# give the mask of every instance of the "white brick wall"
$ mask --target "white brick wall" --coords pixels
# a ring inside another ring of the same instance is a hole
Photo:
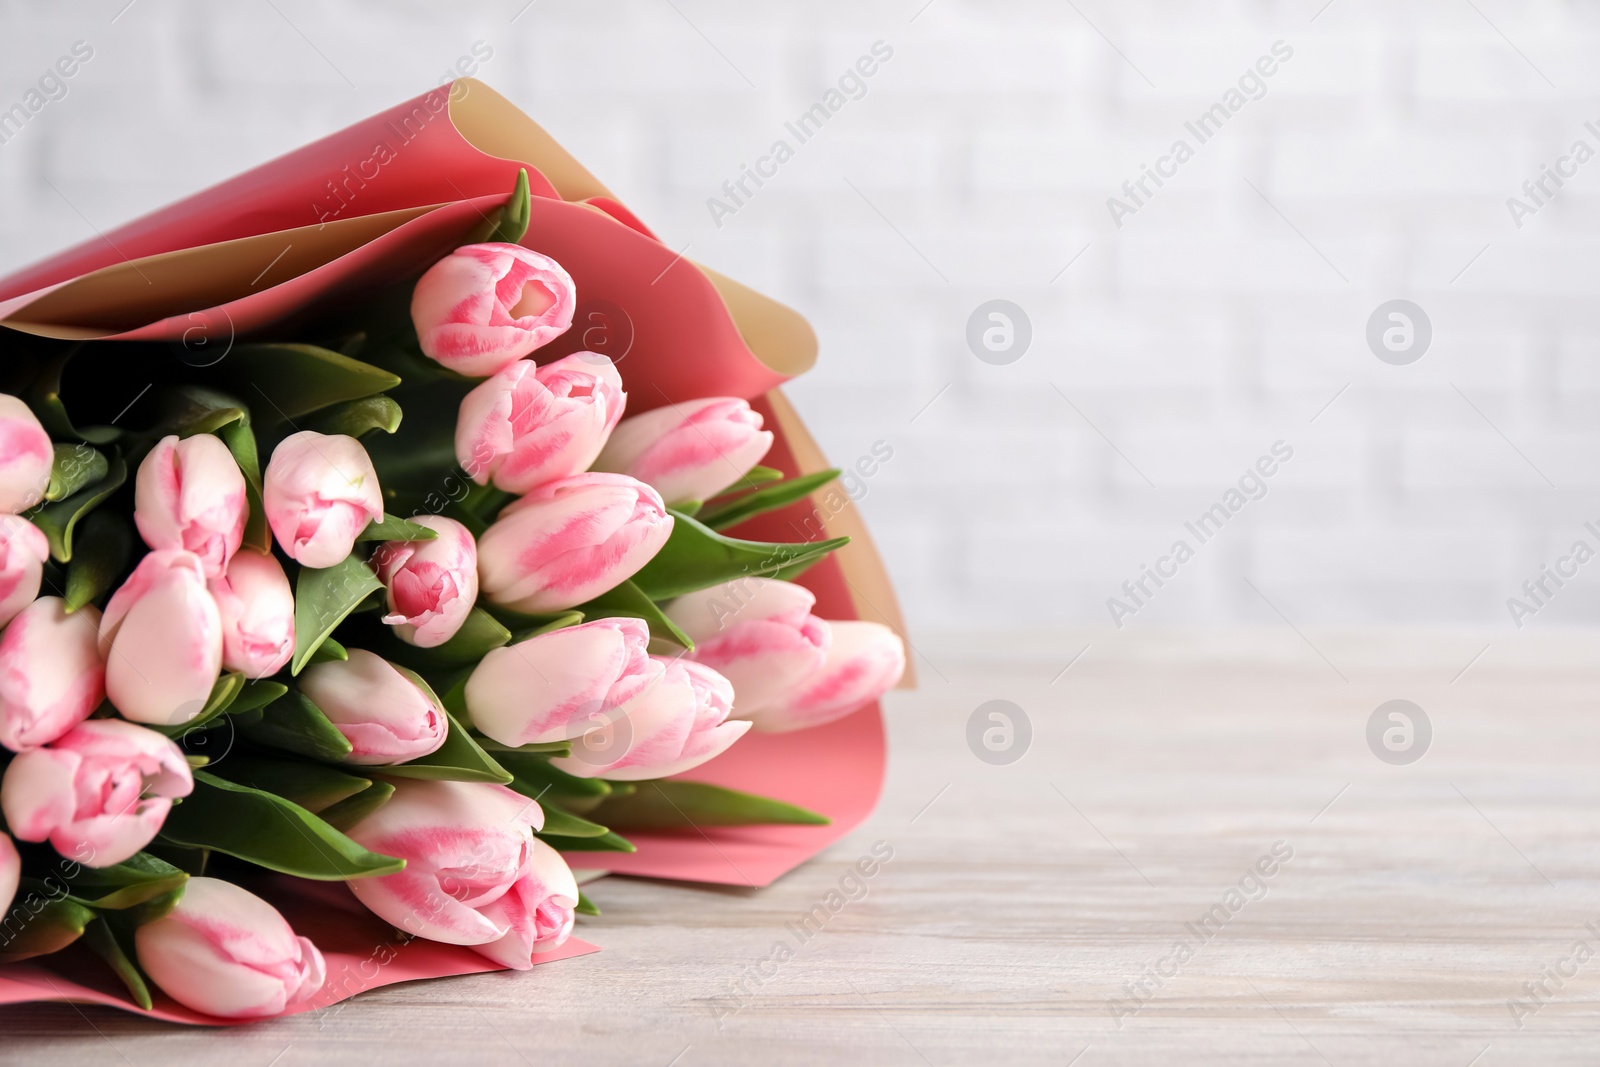
[[[897,450],[862,500],[912,616],[922,627],[1108,622],[1105,603],[1277,439],[1292,443],[1296,457],[1129,625],[1277,620],[1245,578],[1297,623],[1428,621],[1510,627],[1503,601],[1600,514],[1600,162],[1591,163],[1518,231],[1504,201],[1564,150],[1600,112],[1600,14],[1553,0],[1381,4],[1360,0],[1206,3],[1165,0],[932,0],[751,5],[724,0],[536,0],[473,4],[277,1],[272,4],[99,0],[92,4],[0,4],[0,103],[9,104],[78,38],[92,43],[96,56],[0,155],[0,269],[22,264],[422,90],[480,38],[495,49],[482,75],[551,129],[674,245],[803,309],[819,329],[824,362],[791,390],[832,456],[847,463],[881,437]],[[895,56],[745,209],[716,229],[704,203],[879,38]],[[1119,230],[1105,205],[1280,38],[1295,51],[1253,99]],[[1367,315],[1394,296],[1418,301],[1434,322],[1433,349],[1411,367],[1381,364],[1364,344]],[[1026,308],[1034,346],[1019,363],[991,367],[966,349],[965,320],[978,303],[998,296]],[[1600,570],[1583,572],[1531,626],[1589,624],[1600,611]]]

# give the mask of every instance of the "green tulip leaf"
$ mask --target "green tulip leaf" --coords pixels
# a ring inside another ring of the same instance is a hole
[[[581,617],[589,620],[612,617],[629,617],[643,619],[648,625],[651,636],[674,643],[691,652],[694,647],[692,640],[668,618],[657,604],[630,580],[580,606]]]
[[[346,402],[326,409],[312,418],[307,427],[327,434],[341,434],[357,438],[374,431],[381,431],[392,436],[398,429],[402,420],[402,410],[399,404],[389,396],[380,394]]]
[[[59,501],[44,504],[27,516],[45,533],[52,557],[60,563],[71,562],[75,532],[77,524],[122,486],[127,476],[127,464],[119,454],[113,453],[109,461],[108,470],[104,478]]]
[[[128,520],[120,514],[105,510],[90,513],[83,524],[74,557],[68,565],[65,586],[66,611],[72,612],[90,604],[112,588],[125,571],[131,559],[134,545],[134,533]]]
[[[82,442],[68,444],[60,443],[54,444],[54,456],[50,475],[44,498],[48,502],[60,501],[87,486],[101,481],[108,471],[109,462],[103,453]]]
[[[610,832],[607,827],[572,814],[546,800],[538,801],[544,815],[544,826],[540,832],[545,836],[587,838],[599,838]]]
[[[642,782],[631,795],[609,797],[587,814],[621,831],[690,831],[707,826],[780,825],[827,825],[831,821],[827,817],[786,802],[703,783],[668,779]]]
[[[357,542],[378,541],[416,541],[437,539],[438,532],[424,525],[411,522],[398,516],[386,514],[382,520],[370,522],[357,538]]]
[[[294,423],[303,416],[337,405],[387,392],[401,383],[399,377],[387,371],[315,345],[290,343],[237,344],[226,357],[207,369],[206,377],[244,397],[255,408],[262,424]]]
[[[831,469],[765,486],[703,510],[695,518],[719,532],[755,517],[784,507],[803,499],[839,476],[840,471]]]
[[[148,1011],[152,1008],[153,1003],[147,982],[123,941],[104,917],[99,917],[85,928],[84,943],[106,963],[123,983],[134,1002],[141,1008]]]
[[[265,708],[235,716],[239,730],[247,738],[256,743],[328,762],[342,762],[352,751],[351,744],[308,697],[297,691],[291,691]]]
[[[370,787],[319,812],[320,817],[330,825],[341,831],[348,831],[363,819],[383,806],[395,792],[395,786],[387,781],[371,780]]]
[[[0,919],[0,927],[6,930],[10,939],[0,944],[0,963],[14,962],[59,951],[82,937],[87,927],[96,917],[95,911],[69,898],[52,899],[43,892],[32,888],[26,879],[19,888],[9,913]]]
[[[525,234],[529,224],[531,213],[529,177],[524,169],[519,171],[513,191],[507,203],[501,208],[496,225],[488,240],[494,242],[518,243]]]
[[[95,426],[79,428],[74,425],[61,398],[62,376],[68,362],[81,348],[75,345],[54,358],[39,374],[27,398],[28,404],[52,438],[68,438],[97,445],[107,445],[123,437],[123,431],[115,426]]]
[[[562,851],[606,851],[632,853],[637,851],[637,847],[615,832],[607,831],[604,835],[593,837],[573,837],[547,836],[542,833],[538,835],[554,847]]]
[[[729,538],[689,516],[674,511],[675,522],[667,543],[631,580],[651,600],[665,600],[740,577],[769,577],[798,563],[817,560],[848,543],[848,537],[808,543],[768,543]]]
[[[159,836],[172,844],[212,849],[281,873],[316,880],[339,880],[395,873],[404,867],[404,860],[370,852],[303,807],[281,797],[226,780],[205,771],[196,771],[194,794],[171,810]]]
[[[383,626],[383,632],[373,644],[381,646],[381,654],[392,662],[403,664],[415,670],[435,672],[476,665],[490,651],[508,644],[512,637],[511,632],[487,612],[475,606],[468,614],[459,630],[444,643],[428,648],[422,648],[405,642],[395,635],[391,627]]]
[[[321,569],[305,568],[301,570],[296,584],[295,607],[296,646],[291,663],[291,673],[297,676],[309,662],[312,655],[344,618],[382,585],[368,564],[358,556],[352,555],[333,567]]]
[[[613,786],[602,779],[576,777],[550,765],[548,754],[518,750],[494,749],[495,758],[515,776],[511,787],[526,796],[537,799],[548,799],[574,811],[587,811],[613,793]]]
[[[288,692],[288,686],[279,682],[264,679],[247,682],[227,709],[232,714],[239,714],[264,707],[277,700]]]
[[[82,866],[68,879],[72,888],[72,899],[101,911],[129,909],[144,905],[183,888],[190,876],[178,867],[145,852],[139,852],[122,863],[102,868]]]
[[[319,814],[332,807],[369,789],[373,784],[371,779],[351,774],[325,764],[300,760],[274,759],[261,756],[235,756],[218,764],[214,773],[236,784],[247,786],[284,798],[315,814]]]
[[[580,890],[578,902],[574,909],[575,913],[589,916],[600,916],[602,913],[598,906]]]
[[[242,672],[228,672],[218,678],[207,701],[198,714],[186,722],[173,724],[157,724],[150,727],[170,737],[179,737],[204,728],[219,716],[228,711],[245,687],[246,679]]]

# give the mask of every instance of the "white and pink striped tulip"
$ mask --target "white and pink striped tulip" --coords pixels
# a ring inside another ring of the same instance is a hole
[[[804,587],[782,580],[746,577],[679,597],[668,606],[667,616],[696,643],[691,658],[719,672],[733,685],[735,715],[750,719],[768,705],[781,698],[822,667],[830,639],[829,624],[811,613],[816,597]]]
[[[408,520],[433,530],[439,535],[433,540],[384,542],[372,556],[371,565],[387,589],[387,613],[382,618],[404,641],[419,647],[435,647],[450,639],[460,629],[474,605],[478,594],[478,567],[477,546],[469,530],[459,522],[442,516],[420,515]]]
[[[42,580],[43,566],[49,555],[49,541],[40,530],[25,518],[8,514],[0,514],[0,627],[8,622],[37,597]]]
[[[351,764],[375,766],[402,763],[433,753],[445,742],[449,719],[418,686],[380,656],[362,649],[349,649],[347,661],[332,660],[308,667],[300,677],[300,688],[352,745],[352,752],[344,758]]]
[[[648,655],[649,632],[645,621],[632,618],[604,618],[538,635],[487,653],[466,682],[465,702],[472,725],[489,737],[510,747],[572,739],[613,718],[618,708],[663,677],[663,667]]]
[[[750,715],[756,729],[762,732],[785,732],[820,725],[843,717],[885,694],[898,683],[906,667],[904,642],[889,628],[879,623],[864,621],[831,621],[831,642],[823,666],[785,695]]]
[[[456,456],[464,471],[481,486],[490,482],[505,492],[523,494],[543,483],[581,473],[590,467],[621,417],[626,399],[619,374],[609,359],[596,353],[576,353],[540,367],[528,359],[516,360],[470,391],[460,404],[455,439]]]
[[[248,509],[244,477],[226,445],[213,434],[202,433],[181,439],[172,434],[159,441],[139,465],[135,486],[135,524],[150,549],[185,549],[195,554],[201,561],[208,579],[220,575],[242,542]]]
[[[494,603],[525,613],[544,613],[573,607],[617,586],[637,573],[666,543],[674,523],[656,490],[626,475],[589,472],[543,485],[506,507],[478,541],[481,591]]]
[[[223,636],[222,667],[240,672],[255,680],[275,673],[291,660],[294,644],[294,605],[292,589],[282,566],[272,554],[246,548],[234,554],[223,575],[210,580],[208,587],[217,605]]]
[[[729,719],[734,695],[733,687],[715,671],[691,660],[652,656],[663,668],[662,678],[623,704],[609,722],[596,725],[573,743],[571,756],[552,759],[552,765],[576,777],[597,777],[625,781],[661,778],[692,769],[722,753],[749,730],[750,722]]]
[[[47,746],[18,754],[6,769],[0,785],[0,805],[11,833],[23,841],[49,841],[56,851],[91,867],[104,867],[123,862],[148,844],[160,829],[176,797],[188,796],[193,786],[192,774],[183,754],[173,741],[150,729],[117,719],[100,719],[83,722]]]
[[[405,859],[406,869],[392,875],[355,879],[346,883],[359,901],[378,916],[405,932],[443,943],[465,945],[510,968],[528,969],[533,954],[558,947],[569,935],[578,898],[576,881],[560,856],[532,835],[543,826],[545,816],[537,803],[498,784],[400,779],[390,800],[349,831],[351,838],[372,851]]]
[[[577,292],[570,276],[555,260],[512,243],[485,243],[462,246],[430,267],[417,282],[409,309],[423,354],[451,370],[470,377],[487,377],[560,335],[571,325]]]
[[[20,753],[55,740],[89,717],[105,696],[105,669],[97,638],[99,611],[90,605],[69,614],[61,597],[43,597],[24,608],[0,635],[0,745]]]
[[[223,651],[223,629],[218,607],[208,588],[200,558],[186,550],[157,550],[146,555],[108,603],[99,631],[99,650],[106,663],[105,684],[107,696],[125,718],[137,722],[172,725],[189,721],[201,712],[221,672]]]
[[[0,831],[0,920],[8,914],[20,882],[21,868],[20,856],[11,837]]]
[[[190,1009],[222,1018],[257,1018],[275,1016],[307,1002],[321,989],[326,977],[326,964],[319,949],[306,937],[298,936],[279,912],[266,901],[229,881],[195,876],[187,881],[181,899],[169,914],[139,927],[135,935],[136,954],[143,971],[168,995]]]
[[[359,534],[372,522],[383,518],[382,492],[370,457],[357,439],[347,435],[327,435],[307,430],[288,435],[275,449],[264,476],[263,503],[273,535],[288,554],[307,568],[328,568],[348,557]]]
[[[762,460],[773,443],[774,435],[762,429],[763,419],[745,400],[727,397],[711,397],[672,404],[627,418],[616,427],[594,465],[595,470],[626,473],[654,487],[669,504],[707,500],[734,485]]]
[[[0,513],[15,514],[41,503],[48,485],[54,459],[54,450],[50,437],[24,401],[10,394],[0,394]]]

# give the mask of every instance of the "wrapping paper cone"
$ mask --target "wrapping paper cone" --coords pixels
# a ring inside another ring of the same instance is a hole
[[[531,221],[522,243],[556,258],[575,278],[579,299],[572,329],[537,353],[542,362],[585,347],[613,357],[628,389],[630,413],[711,394],[752,399],[778,437],[767,463],[791,475],[824,469],[825,460],[776,386],[815,362],[816,337],[800,314],[689,260],[665,245],[541,128],[483,83],[463,78],[0,280],[0,326],[43,337],[228,345],[237,340],[293,337],[294,327],[413,278],[459,243],[480,239],[524,168],[530,177]],[[851,830],[871,811],[882,785],[885,754],[881,714],[874,704],[824,727],[782,735],[748,735],[726,753],[683,777],[773,796],[830,816],[830,826],[706,828],[691,833],[631,833],[639,852],[572,855],[579,867],[603,861],[614,872],[738,885],[766,885]],[[824,618],[881,620],[903,634],[897,605],[883,569],[848,499],[828,508],[802,502],[744,525],[737,535],[809,541],[847,533],[854,542],[803,575]],[[373,947],[371,924],[342,888],[285,880],[274,888],[290,921],[310,934],[329,956],[331,989],[348,997],[331,972],[363,963]],[[133,1007],[96,969],[73,970],[76,950],[0,970],[0,1003],[70,998]],[[366,985],[497,969],[471,951],[415,942]],[[163,1001],[152,1015],[176,1021],[213,1022]],[[592,949],[577,940],[545,961]]]

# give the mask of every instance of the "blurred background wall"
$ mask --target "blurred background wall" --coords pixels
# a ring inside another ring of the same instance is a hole
[[[92,3],[0,4],[0,111],[23,98],[61,57],[93,50],[21,129],[0,131],[0,270],[18,267],[431,87],[464,59],[562,141],[674,247],[798,307],[817,327],[823,358],[790,392],[836,463],[893,451],[856,489],[916,628],[1078,625],[1449,623],[1500,629],[1586,624],[1600,611],[1600,563],[1560,562],[1579,539],[1600,551],[1600,445],[1599,166],[1600,128],[1600,14],[1577,3],[1453,0],[1221,3],[1067,0],[734,3],[727,0],[506,0],[502,3],[101,0]],[[1572,573],[1533,598],[1521,590],[1547,564]]]

